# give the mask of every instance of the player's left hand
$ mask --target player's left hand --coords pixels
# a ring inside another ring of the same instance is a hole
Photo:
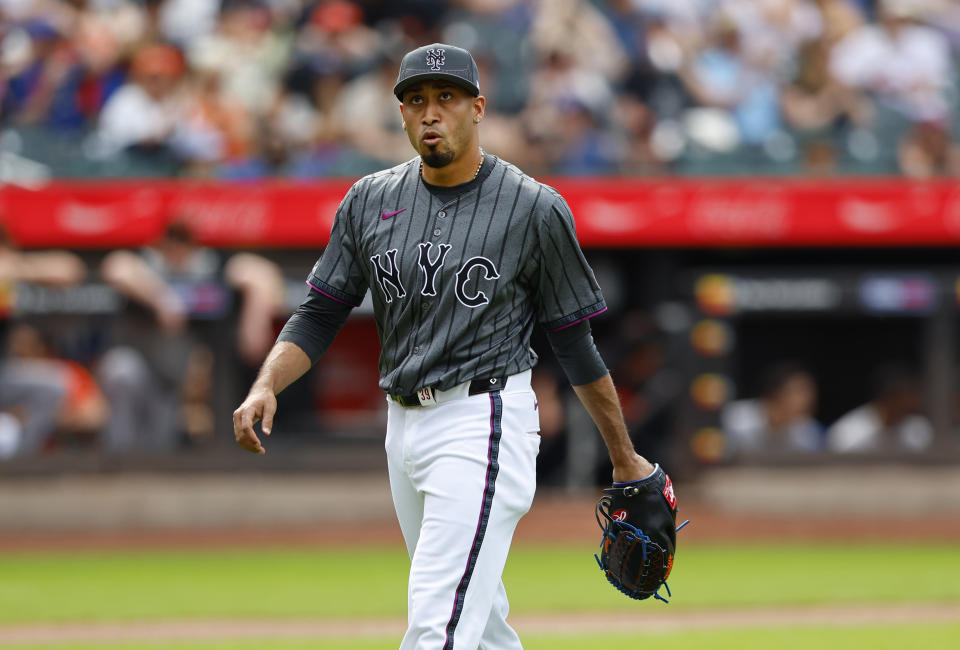
[[[641,480],[651,475],[655,471],[655,466],[639,454],[633,453],[633,455],[624,461],[619,462],[614,464],[612,479],[614,483],[621,483]]]
[[[664,586],[673,566],[676,543],[676,530],[677,500],[670,477],[658,466],[648,475],[640,480],[618,482],[605,490],[596,507],[597,520],[603,530],[601,549],[596,558],[607,580],[621,592],[635,599],[645,599],[652,596],[660,600],[666,600],[659,592],[660,587]]]

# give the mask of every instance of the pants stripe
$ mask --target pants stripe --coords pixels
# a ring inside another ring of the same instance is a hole
[[[488,444],[487,467],[481,509],[475,534],[470,550],[465,570],[455,592],[453,610],[446,628],[446,640],[442,650],[453,650],[454,635],[463,607],[465,595],[477,561],[489,519],[495,490],[495,483],[499,469],[498,457],[501,434],[502,400],[499,391],[489,393],[491,409],[490,422],[490,435]]]

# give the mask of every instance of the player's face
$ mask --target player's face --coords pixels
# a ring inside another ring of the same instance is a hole
[[[404,126],[411,143],[426,165],[437,168],[444,167],[457,159],[460,155],[476,147],[477,133],[475,120],[482,115],[483,97],[474,97],[458,86],[442,81],[426,81],[415,85],[404,92],[401,110]]]

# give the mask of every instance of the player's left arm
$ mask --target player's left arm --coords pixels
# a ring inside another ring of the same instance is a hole
[[[589,319],[605,311],[606,305],[598,284],[577,241],[574,220],[568,204],[556,193],[549,209],[542,212],[537,223],[535,255],[529,256],[536,269],[538,305],[537,318],[546,330],[551,347],[580,400],[597,426],[607,447],[614,467],[613,481],[624,482],[646,478],[653,470],[653,466],[635,452],[628,434],[618,397],[609,373],[597,350],[590,331]]]
[[[643,479],[654,471],[654,466],[635,451],[627,430],[620,403],[611,377],[608,373],[598,379],[586,384],[573,386],[575,392],[599,430],[608,450],[613,466],[613,482],[626,482]]]
[[[562,369],[602,435],[614,466],[613,481],[624,482],[646,477],[653,471],[653,466],[635,452],[628,434],[619,400],[610,375],[593,339],[589,322],[585,321],[554,331],[546,331],[547,339]]]

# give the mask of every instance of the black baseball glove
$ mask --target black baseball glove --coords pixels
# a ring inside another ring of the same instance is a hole
[[[603,531],[601,550],[596,558],[608,581],[626,595],[639,600],[651,597],[668,602],[659,593],[660,585],[664,586],[670,594],[666,581],[673,567],[676,542],[676,524],[677,502],[669,476],[657,465],[653,474],[645,479],[626,483],[615,483],[605,490],[596,507],[597,520]]]

